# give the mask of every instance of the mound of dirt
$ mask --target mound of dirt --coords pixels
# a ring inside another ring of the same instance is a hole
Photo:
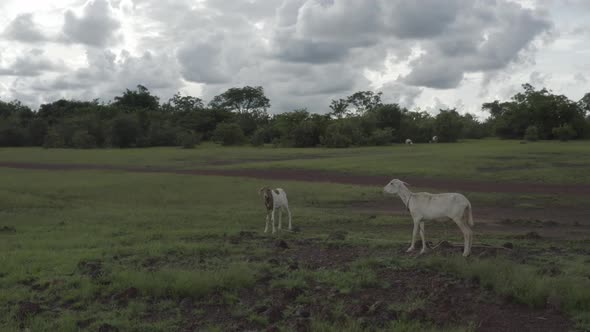
[[[15,317],[17,321],[22,322],[26,320],[28,318],[36,315],[42,312],[42,308],[41,308],[40,304],[32,302],[25,301],[19,303],[19,306]]]
[[[137,298],[139,295],[139,291],[136,287],[131,287],[127,289],[113,295],[112,298],[114,300],[121,304],[127,304],[129,300]]]
[[[1,227],[0,228],[0,233],[14,233],[16,232],[16,228],[11,226],[3,226]]]
[[[346,238],[348,234],[348,232],[344,231],[336,231],[331,233],[330,233],[327,238],[327,240],[330,240],[335,241],[333,240],[340,241],[344,241]]]
[[[518,239],[529,240],[538,240],[543,238],[536,232],[529,232],[523,235],[518,235],[514,237]]]
[[[275,248],[284,249],[288,249],[289,247],[289,246],[284,240],[280,239],[279,239],[274,242],[274,246]]]
[[[81,274],[89,276],[93,279],[97,279],[103,275],[102,266],[102,261],[98,260],[89,260],[87,261],[80,261],[78,264],[78,269],[80,270]]]
[[[112,325],[105,323],[99,327],[98,332],[119,332],[119,329],[116,327]]]

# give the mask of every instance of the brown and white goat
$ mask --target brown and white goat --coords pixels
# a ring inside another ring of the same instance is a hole
[[[287,196],[284,190],[280,188],[271,189],[267,187],[259,188],[259,194],[263,194],[264,202],[267,211],[266,220],[266,226],[264,231],[265,233],[268,231],[269,221],[272,220],[272,233],[276,233],[275,224],[275,210],[279,209],[279,220],[278,229],[281,230],[282,226],[282,213],[283,209],[287,210],[289,220],[289,224],[288,229],[291,230],[292,229],[291,220],[291,213],[289,209],[288,204]]]

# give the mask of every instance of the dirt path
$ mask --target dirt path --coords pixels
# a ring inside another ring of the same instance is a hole
[[[115,165],[43,163],[32,163],[0,161],[0,167],[23,169],[67,171],[92,170],[113,170],[146,173],[164,173],[194,175],[225,176],[245,177],[272,180],[287,180],[313,182],[322,182],[368,186],[382,186],[392,179],[388,176],[370,175],[362,175],[346,173],[313,170],[287,169],[208,169],[184,170],[162,167],[146,167]],[[496,182],[469,180],[421,178],[415,177],[406,177],[402,179],[415,187],[419,187],[453,191],[511,193],[520,193],[562,195],[577,195],[590,196],[590,185],[584,184],[553,184]]]

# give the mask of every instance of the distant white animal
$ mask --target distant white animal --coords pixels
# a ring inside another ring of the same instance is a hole
[[[433,136],[431,142],[433,143],[437,143],[438,141],[438,136]]]
[[[411,139],[406,139],[405,142],[405,144],[409,145],[413,145],[413,143]]]
[[[289,224],[288,229],[291,230],[292,229],[291,218],[291,213],[288,206],[288,201],[287,196],[284,190],[280,188],[271,189],[267,187],[259,188],[259,194],[263,194],[264,203],[267,211],[265,233],[268,231],[269,221],[272,220],[272,231],[273,235],[276,231],[275,226],[275,210],[279,209],[279,220],[278,229],[281,230],[282,226],[282,215],[283,209],[287,210],[289,220]]]
[[[426,252],[426,245],[424,231],[424,220],[431,220],[450,219],[454,221],[461,230],[464,236],[464,247],[463,256],[469,256],[471,252],[471,248],[473,239],[473,233],[470,227],[474,225],[471,205],[467,198],[461,194],[457,193],[450,193],[432,194],[424,192],[413,193],[406,187],[406,183],[397,179],[393,179],[383,189],[385,193],[398,195],[409,211],[412,217],[414,225],[411,245],[407,252],[414,251],[418,227],[420,228],[420,234],[422,242],[422,248],[421,253]]]

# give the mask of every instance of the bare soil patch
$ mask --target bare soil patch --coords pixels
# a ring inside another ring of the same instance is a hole
[[[282,180],[335,183],[368,186],[383,186],[391,180],[391,176],[364,175],[314,170],[290,169],[251,169],[229,170],[211,169],[181,170],[173,168],[106,165],[86,164],[30,163],[2,161],[0,167],[24,169],[67,171],[94,170],[112,170],[147,173],[166,173],[192,175],[227,176],[245,177],[274,180]],[[472,192],[524,193],[541,194],[579,195],[590,196],[590,184],[552,184],[530,183],[516,183],[453,179],[439,179],[411,177],[403,177],[405,181],[416,187],[439,189],[447,191],[458,190]]]
[[[311,319],[336,322],[346,317],[360,323],[362,327],[369,329],[384,328],[395,320],[415,320],[441,328],[446,327],[474,325],[476,331],[569,331],[573,326],[568,318],[550,305],[542,309],[534,309],[514,302],[514,299],[501,297],[479,285],[478,280],[464,280],[449,274],[420,268],[393,268],[382,265],[373,267],[380,284],[363,288],[349,293],[343,293],[330,285],[311,281],[305,287],[283,288],[270,288],[270,281],[287,275],[262,275],[254,287],[238,291],[239,302],[242,307],[250,308],[250,312],[236,315],[224,303],[213,304],[211,300],[204,304],[194,303],[184,314],[188,315],[183,331],[196,331],[211,324],[219,326],[228,331],[252,330],[257,331],[273,331],[284,325],[296,331],[311,331]],[[277,249],[277,258],[272,258],[272,266],[288,265],[288,270],[307,268],[314,270],[348,270],[351,263],[360,258],[381,257],[393,254],[391,249],[378,249],[355,246],[332,247],[327,243],[321,243],[316,240],[286,240],[290,249]],[[457,254],[451,246],[440,251]],[[474,254],[482,254],[486,248],[475,248]],[[251,320],[252,314],[261,317],[264,321]],[[193,310],[200,311],[198,315],[193,314]],[[401,247],[392,251],[402,251]]]
[[[516,230],[542,228],[546,229],[557,235],[570,231],[577,233],[581,236],[586,235],[590,235],[588,227],[590,224],[590,206],[577,206],[574,208],[565,207],[535,208],[495,206],[477,204],[473,209],[473,214],[477,229],[480,224],[497,224],[503,226],[507,230],[512,229]],[[395,198],[390,200],[370,201],[356,201],[347,203],[346,208],[369,213],[381,213],[395,215],[405,215],[409,216],[409,212],[399,199]]]

